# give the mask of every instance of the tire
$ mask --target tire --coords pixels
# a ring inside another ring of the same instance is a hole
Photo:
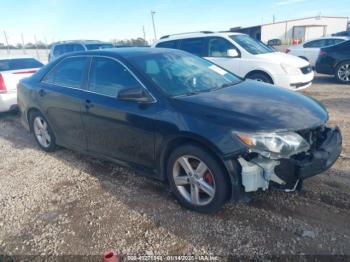
[[[335,74],[335,76],[338,81],[344,84],[350,84],[350,61],[345,61],[341,63],[336,67]]]
[[[205,150],[198,146],[189,144],[179,147],[172,152],[168,160],[167,167],[167,175],[171,190],[181,205],[191,210],[203,213],[214,213],[222,207],[228,199],[230,190],[229,179],[221,166],[215,158]],[[188,163],[194,173],[186,172],[184,167],[184,159],[188,170]]]
[[[273,82],[271,78],[267,75],[264,73],[256,72],[258,73],[253,73],[247,76],[246,78],[253,80],[254,80],[267,83],[272,84],[273,84]]]
[[[46,119],[40,112],[36,111],[32,113],[31,113],[29,118],[30,120],[30,127],[34,137],[37,143],[41,149],[47,152],[51,152],[55,151],[56,147],[56,139],[54,134],[49,124]],[[40,125],[37,121],[41,122],[41,127]]]

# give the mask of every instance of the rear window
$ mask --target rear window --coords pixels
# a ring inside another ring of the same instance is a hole
[[[158,48],[165,48],[176,49],[178,45],[179,40],[178,42],[178,40],[174,41],[168,41],[159,43],[155,46]]]
[[[43,66],[43,64],[35,59],[33,58],[20,58],[18,59],[8,59],[0,60],[0,71],[18,70],[22,69],[39,68]]]
[[[205,53],[205,43],[206,39],[204,38],[193,38],[191,39],[185,39],[181,41],[181,44],[180,49],[184,51],[186,51],[190,53],[201,57],[202,56],[206,56]]]
[[[111,44],[87,44],[86,46],[87,50],[95,50],[102,49],[113,48],[113,45]]]
[[[85,57],[71,57],[63,60],[56,65],[53,70],[50,71],[44,78],[43,82],[60,86],[75,88],[81,88],[82,83],[85,69],[87,65],[88,59]]]

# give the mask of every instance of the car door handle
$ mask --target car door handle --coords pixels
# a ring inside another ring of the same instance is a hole
[[[94,107],[94,106],[90,100],[86,100],[85,103],[85,108],[88,110],[93,107]]]
[[[42,89],[39,90],[39,95],[40,97],[44,97],[46,95],[46,91]]]

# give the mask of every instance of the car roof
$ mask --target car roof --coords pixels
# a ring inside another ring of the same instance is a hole
[[[99,50],[94,50],[83,52],[82,51],[78,52],[74,52],[67,54],[64,55],[60,58],[65,58],[75,56],[87,56],[91,55],[102,56],[116,57],[117,58],[119,57],[124,58],[128,58],[146,55],[162,54],[169,53],[184,53],[184,51],[179,50],[175,49],[161,48],[139,47],[128,47],[124,48],[111,48]]]
[[[217,36],[225,36],[236,35],[243,35],[242,33],[232,32],[217,32],[205,31],[201,31],[199,32],[181,33],[177,34],[169,35],[162,36],[159,41],[156,42],[158,43],[163,42],[171,40],[177,40],[191,38],[198,37]]]
[[[338,39],[349,40],[350,38],[346,36],[325,36],[317,38],[316,38],[306,41],[307,42],[318,40],[327,39]]]
[[[64,41],[61,41],[53,43],[53,45],[57,45],[70,44],[113,44],[110,42],[106,42],[98,40],[68,40]]]

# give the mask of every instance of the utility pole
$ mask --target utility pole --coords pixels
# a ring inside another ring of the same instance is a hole
[[[38,49],[36,35],[34,35],[35,48],[36,50],[37,59],[40,61],[40,59]]]
[[[143,38],[146,42],[146,36],[145,27],[143,25]]]
[[[22,46],[23,54],[26,54],[25,47],[25,45],[23,33],[21,33]]]
[[[6,43],[7,47],[7,53],[10,54],[10,49],[8,41],[8,38],[5,30],[3,31]]]
[[[273,23],[275,23],[275,14],[273,14]]]
[[[153,23],[154,37],[154,43],[157,39],[157,37],[155,24],[154,15],[157,13],[155,11],[151,11],[152,23]]]

